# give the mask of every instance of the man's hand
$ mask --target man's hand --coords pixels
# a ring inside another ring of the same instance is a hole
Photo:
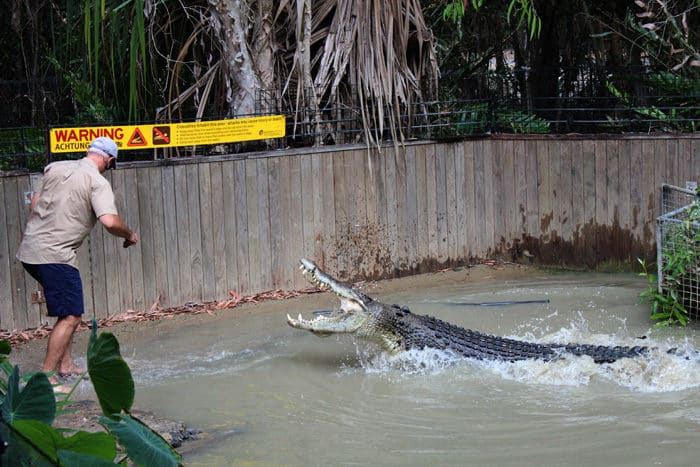
[[[138,241],[138,235],[134,232],[133,231],[129,237],[130,238],[125,239],[123,243],[123,248],[127,248],[131,246],[136,244]]]

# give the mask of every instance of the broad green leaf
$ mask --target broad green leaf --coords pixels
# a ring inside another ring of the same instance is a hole
[[[18,420],[13,423],[12,427],[36,450],[40,452],[54,462],[58,462],[56,452],[63,438],[60,432],[55,429],[50,425],[40,421],[34,420]]]
[[[0,356],[6,356],[10,354],[11,352],[11,347],[9,341],[8,341],[4,339],[0,340]]]
[[[111,433],[117,437],[121,445],[125,448],[129,458],[137,464],[151,466],[178,466],[181,458],[162,437],[138,420],[128,415],[115,415],[120,421],[103,418],[99,420]]]
[[[64,439],[60,445],[60,449],[80,453],[85,455],[103,459],[112,462],[117,453],[116,443],[113,437],[106,433],[102,432],[91,433],[83,431],[79,431],[71,436]]]
[[[105,416],[113,416],[123,411],[129,412],[133,403],[135,391],[132,375],[128,366],[121,356],[117,339],[112,333],[102,333],[98,338],[96,333],[97,323],[93,319],[92,333],[89,340],[87,355],[89,375],[98,398],[100,405]]]
[[[115,463],[111,460],[107,460],[102,458],[67,450],[57,450],[57,456],[62,466],[63,465],[73,467],[114,467]]]
[[[2,413],[4,420],[11,424],[18,420],[37,420],[49,424],[53,423],[56,412],[56,402],[52,387],[45,373],[34,373],[23,389],[19,390],[19,367],[15,366],[8,382],[7,392],[2,402]]]
[[[55,458],[53,459],[38,448],[32,440],[28,439],[22,434],[8,424],[0,420],[0,438],[7,443],[6,448],[0,455],[0,465],[5,466],[56,466]],[[41,424],[41,422],[32,422],[37,423]]]
[[[69,451],[108,461],[112,463],[116,455],[116,444],[114,439],[106,433],[100,432],[92,433],[80,431],[66,438],[61,432],[49,425],[35,420],[18,420],[12,427],[39,450],[54,461],[58,460],[58,450]]]

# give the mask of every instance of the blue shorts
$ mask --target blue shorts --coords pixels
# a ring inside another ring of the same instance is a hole
[[[81,316],[84,312],[83,290],[82,283],[78,269],[66,264],[32,264],[22,263],[25,269],[43,287],[49,317],[61,317],[70,315]]]

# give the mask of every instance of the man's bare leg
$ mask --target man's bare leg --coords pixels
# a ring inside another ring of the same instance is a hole
[[[54,326],[48,341],[46,354],[43,365],[42,371],[47,372],[58,372],[59,366],[64,360],[64,357],[68,351],[68,359],[72,364],[72,357],[70,353],[73,335],[81,321],[81,316],[68,315],[59,318]],[[59,384],[54,376],[49,378],[52,384]]]
[[[59,375],[64,376],[69,376],[73,375],[78,376],[84,374],[86,371],[74,363],[72,356],[72,350],[73,340],[72,335],[66,349],[61,360],[58,371]]]

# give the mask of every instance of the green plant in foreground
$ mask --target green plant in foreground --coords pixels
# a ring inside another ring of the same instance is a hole
[[[684,295],[698,292],[687,285],[693,281],[697,282],[697,278],[700,273],[700,229],[697,224],[700,220],[700,202],[696,201],[685,209],[686,217],[683,222],[673,225],[668,230],[663,241],[676,246],[672,252],[664,252],[661,267],[663,279],[659,290],[657,275],[650,272],[644,260],[638,259],[643,269],[641,275],[647,278],[648,286],[640,295],[643,300],[652,304],[651,319],[657,321],[657,326],[667,326],[678,324],[685,326],[688,321],[689,313]],[[697,191],[698,199],[700,199],[700,190]]]
[[[8,379],[0,378],[0,436],[6,444],[0,447],[0,465],[55,465],[66,466],[87,465],[91,466],[114,465],[118,454],[117,441],[127,454],[117,464],[126,465],[128,460],[139,465],[178,466],[181,461],[180,455],[157,433],[129,413],[134,399],[134,382],[128,365],[121,357],[117,338],[112,333],[102,333],[97,337],[97,322],[93,320],[87,355],[88,371],[104,415],[98,421],[107,429],[106,433],[75,432],[68,436],[64,436],[65,430],[52,428],[56,416],[57,405],[51,384],[46,373],[35,373],[25,379],[20,378],[18,366],[12,366],[8,359],[10,348],[8,341],[0,341],[0,368]]]

